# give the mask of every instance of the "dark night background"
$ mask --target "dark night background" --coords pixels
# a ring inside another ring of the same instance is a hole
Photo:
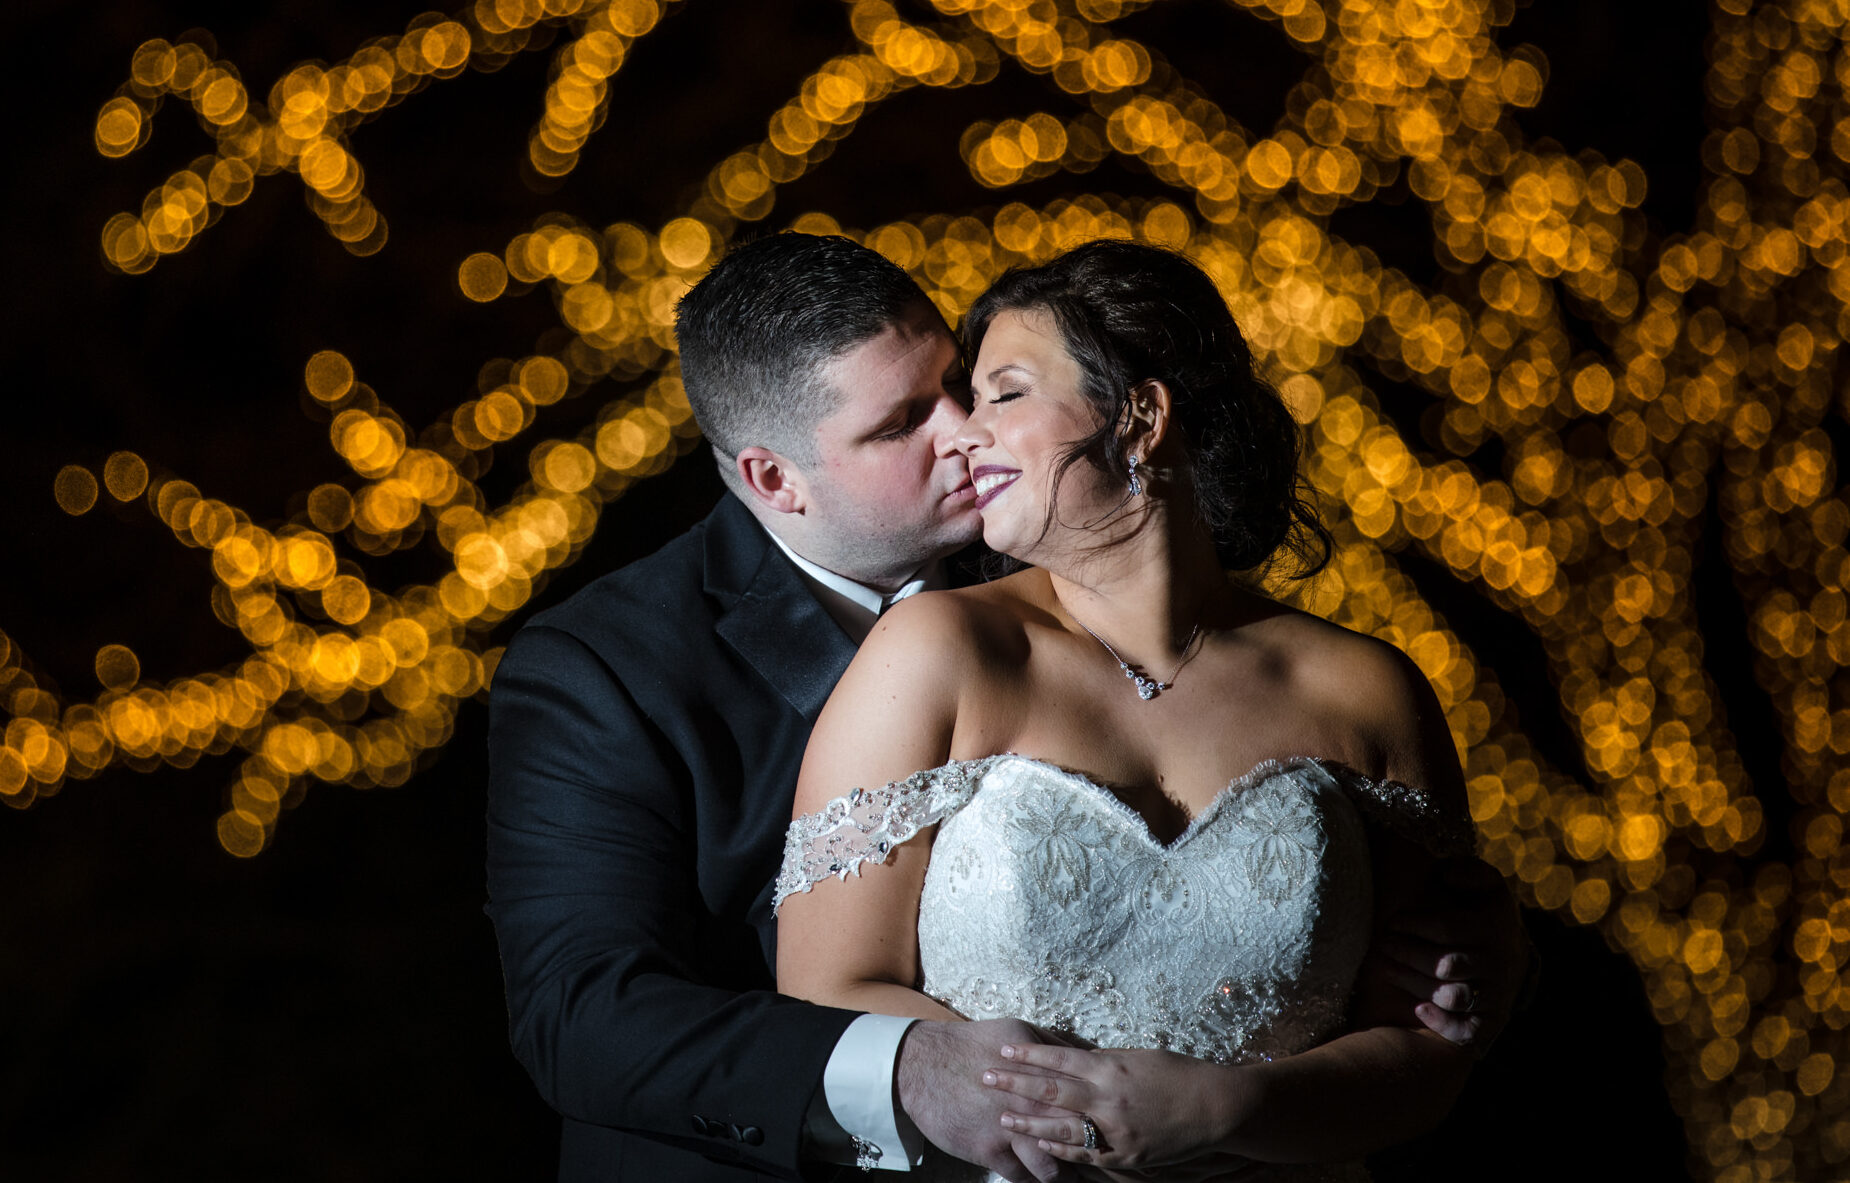
[[[272,176],[185,251],[138,277],[108,272],[97,248],[102,224],[212,144],[172,99],[145,149],[116,161],[95,152],[91,126],[143,40],[206,28],[258,98],[294,63],[343,58],[368,37],[401,30],[423,5],[386,2],[286,6],[124,0],[86,5],[35,3],[10,10],[4,357],[10,379],[0,414],[0,625],[65,700],[94,697],[93,653],[111,641],[132,645],[153,681],[224,666],[246,650],[211,614],[207,554],[181,547],[140,501],[65,516],[50,493],[55,472],[125,449],[268,522],[298,510],[303,491],[346,472],[299,391],[306,356],[334,347],[411,423],[423,422],[472,393],[476,368],[491,356],[519,356],[558,320],[543,292],[476,306],[457,293],[454,268],[471,251],[496,250],[545,210],[656,227],[679,212],[710,164],[763,134],[764,119],[820,60],[851,45],[845,7],[830,0],[698,0],[676,7],[613,80],[612,118],[556,192],[534,193],[517,167],[545,87],[549,54],[530,51],[496,74],[468,72],[387,109],[351,137],[392,238],[377,256],[353,258],[320,228],[293,177]],[[454,740],[404,788],[366,792],[317,784],[257,859],[234,860],[213,839],[231,760],[67,783],[59,795],[0,819],[0,1178],[21,1179],[541,1179],[551,1174],[557,1125],[507,1051],[493,935],[482,913],[484,706],[466,705]],[[1473,1162],[1501,1177],[1673,1178],[1683,1172],[1683,1130],[1664,1097],[1658,1039],[1634,971],[1593,932],[1530,915],[1548,970],[1542,995],[1484,1066],[1458,1117],[1411,1162]],[[1534,0],[1500,39],[1539,45],[1552,65],[1546,100],[1523,118],[1530,133],[1640,161],[1652,182],[1646,212],[1660,230],[1687,227],[1700,174],[1706,7],[1692,4],[1671,24],[1657,6]],[[816,208],[858,227],[929,211],[995,207],[956,156],[962,126],[1044,106],[1046,81],[1009,68],[989,87],[903,94],[869,117],[828,164],[781,195],[771,225]],[[1301,61],[1276,30],[1227,5],[1175,0],[1124,22],[1249,126],[1271,126]],[[688,459],[615,503],[586,552],[497,634],[704,515],[719,488],[705,463]],[[1338,230],[1418,278],[1434,271],[1424,218],[1386,202],[1337,215]],[[1032,201],[1074,191],[1154,192],[1147,175],[1111,163],[1085,179],[1059,175],[1009,195]],[[491,499],[505,497],[526,474],[514,451],[482,482]],[[431,577],[429,547],[392,562],[385,584]],[[583,421],[606,395],[593,391],[539,426]],[[1507,686],[1522,678],[1487,653]]]

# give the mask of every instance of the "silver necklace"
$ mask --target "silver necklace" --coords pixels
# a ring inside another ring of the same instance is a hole
[[[1167,681],[1159,681],[1152,679],[1124,660],[1107,641],[1077,618],[1072,618],[1117,661],[1122,671],[1134,684],[1139,698],[1148,702],[1162,692],[1172,688],[1174,679],[1193,656],[1192,646],[1200,631],[1201,623],[1197,621],[1183,647],[1183,655]]]

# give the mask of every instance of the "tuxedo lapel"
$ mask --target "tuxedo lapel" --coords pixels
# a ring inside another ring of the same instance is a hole
[[[715,631],[806,720],[812,724],[855,653],[855,646],[806,587],[793,564],[774,546],[765,530],[730,493],[707,521],[706,591],[728,605],[715,624]]]

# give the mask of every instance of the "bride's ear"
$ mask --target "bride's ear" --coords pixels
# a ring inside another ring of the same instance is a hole
[[[1132,387],[1126,402],[1120,425],[1120,437],[1123,453],[1136,454],[1144,464],[1151,462],[1167,437],[1171,421],[1172,395],[1167,384],[1158,379],[1147,379]]]

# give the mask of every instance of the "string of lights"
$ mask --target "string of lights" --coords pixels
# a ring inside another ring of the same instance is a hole
[[[0,799],[21,809],[100,772],[236,760],[217,838],[232,856],[257,856],[312,783],[397,786],[451,736],[459,703],[484,692],[500,654],[493,631],[581,551],[608,505],[699,443],[674,361],[673,304],[740,231],[771,219],[782,188],[822,165],[868,112],[902,91],[978,86],[1011,69],[1047,79],[1048,108],[970,124],[958,141],[963,162],[998,207],[847,228],[824,210],[792,211],[784,225],[854,236],[910,270],[951,320],[1004,269],[1098,235],[1137,236],[1185,249],[1212,273],[1307,431],[1310,478],[1332,506],[1339,554],[1323,577],[1277,593],[1406,649],[1433,682],[1461,750],[1483,852],[1532,905],[1596,927],[1635,962],[1663,1033],[1672,1101],[1687,1123],[1694,1167],[1722,1183],[1816,1177],[1850,1159],[1848,960],[1850,753],[1849,517],[1831,438],[1846,416],[1837,353],[1850,329],[1849,10],[1840,0],[1713,0],[1707,94],[1712,118],[1694,224],[1658,237],[1639,213],[1649,180],[1637,164],[1529,138],[1514,115],[1542,98],[1549,65],[1534,49],[1499,45],[1508,0],[1228,0],[1283,31],[1304,61],[1277,127],[1244,128],[1161,53],[1113,28],[1150,0],[932,0],[933,21],[909,20],[884,0],[846,4],[856,48],[817,65],[754,142],[715,164],[688,208],[662,226],[587,225],[558,213],[456,265],[460,296],[478,303],[548,297],[571,336],[563,349],[486,363],[477,388],[432,423],[410,424],[334,349],[306,358],[302,378],[351,477],[314,488],[300,517],[268,524],[128,452],[59,472],[52,492],[66,513],[137,500],[183,545],[211,552],[211,607],[250,647],[237,665],[153,684],[121,644],[97,652],[98,697],[75,702],[39,686],[15,644],[0,633]],[[370,41],[340,63],[296,66],[260,97],[202,44],[148,40],[94,123],[96,151],[115,158],[146,149],[162,103],[186,103],[213,146],[100,230],[105,265],[138,276],[199,243],[260,184],[290,174],[331,236],[360,256],[387,246],[387,219],[369,198],[350,132],[415,94],[545,46],[554,64],[526,162],[541,177],[569,175],[610,115],[608,82],[666,13],[658,0],[481,0]],[[1404,570],[1415,559],[1445,573],[1534,635],[1566,721],[1582,767],[1558,767],[1526,736],[1499,682]],[[1755,682],[1779,718],[1782,785],[1750,782],[1705,653],[1690,578],[1716,537],[1747,618]],[[1425,286],[1330,230],[1331,214],[1403,189],[1429,219],[1440,281]],[[532,439],[536,411],[614,383],[632,392],[585,411],[572,437]],[[369,561],[411,549],[442,556],[440,578],[391,592],[368,576]],[[477,486],[486,456],[519,448],[532,478],[500,505]],[[1080,179],[1112,157],[1153,179],[1141,196],[1098,197]],[[1410,435],[1381,402],[1384,381],[1425,399],[1427,432]],[[1789,796],[1792,858],[1767,858],[1767,794]],[[1066,174],[1072,192],[1039,205],[1009,198],[1012,187]]]

